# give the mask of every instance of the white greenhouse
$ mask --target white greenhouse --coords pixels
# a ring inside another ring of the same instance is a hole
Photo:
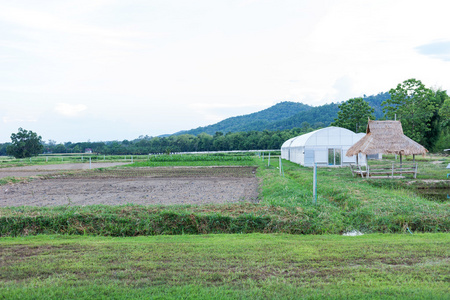
[[[356,156],[350,157],[344,155],[350,147],[364,137],[366,133],[361,133],[357,134],[347,129],[338,127],[327,127],[299,136],[287,140],[281,147],[281,158],[306,166],[314,166],[314,162],[319,166],[341,166],[358,163],[362,165],[366,163],[364,155],[359,155],[357,163]]]

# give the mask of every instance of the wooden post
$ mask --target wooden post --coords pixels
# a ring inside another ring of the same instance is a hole
[[[368,159],[368,155],[367,154],[365,155],[366,161],[366,178],[370,177],[369,176],[369,170]]]
[[[313,204],[315,205],[317,201],[317,163],[314,163],[313,176]]]

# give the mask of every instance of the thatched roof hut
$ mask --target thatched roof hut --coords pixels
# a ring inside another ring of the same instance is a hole
[[[409,138],[403,134],[403,130],[400,121],[373,121],[369,120],[367,127],[365,136],[346,151],[346,156],[352,156],[361,153],[367,155],[380,153],[385,154],[414,155],[420,154],[424,155],[429,151],[418,143]]]

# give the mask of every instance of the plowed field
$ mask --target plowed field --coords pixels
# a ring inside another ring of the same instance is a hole
[[[35,174],[42,174],[27,182],[1,186],[0,197],[0,206],[23,206],[90,205],[96,204],[119,205],[130,203],[146,205],[157,204],[167,205],[176,204],[190,204],[229,203],[243,201],[257,201],[258,193],[258,181],[255,175],[256,167],[159,167],[154,168],[99,169],[93,170],[75,170],[60,172],[48,170],[41,170]]]

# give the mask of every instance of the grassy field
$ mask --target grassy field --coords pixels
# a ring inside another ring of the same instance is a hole
[[[448,299],[450,275],[450,240],[448,234],[386,235],[376,234],[352,237],[331,235],[319,236],[256,234],[220,235],[191,235],[121,238],[43,235],[31,237],[3,238],[0,247],[0,298],[11,299],[97,299],[101,298],[116,299],[146,298],[203,299],[426,299]]]
[[[127,174],[126,170],[145,166],[258,165],[257,176],[261,179],[259,203],[193,206],[141,206],[135,205],[113,206],[5,207],[0,209],[0,299],[88,299],[102,298],[247,299],[450,299],[450,201],[433,201],[416,194],[414,189],[423,184],[447,188],[445,165],[450,162],[449,158],[433,158],[434,164],[427,159],[419,160],[419,179],[369,179],[352,177],[349,168],[319,168],[317,205],[313,204],[312,170],[284,161],[281,175],[277,158],[272,158],[270,165],[259,157],[241,156],[174,156],[138,160],[116,174]],[[337,235],[354,230],[366,233],[355,237]],[[19,182],[23,179],[9,178],[3,184]]]
[[[252,233],[250,232],[305,234],[339,234],[354,230],[366,233],[450,232],[450,202],[432,201],[416,194],[413,189],[407,187],[408,180],[374,179],[354,178],[348,168],[319,168],[318,173],[318,194],[317,205],[313,205],[312,180],[312,170],[284,161],[284,176],[280,175],[277,159],[272,159],[270,167],[267,160],[245,156],[240,159],[230,156],[185,156],[160,158],[163,164],[167,159],[172,163],[195,163],[202,161],[226,164],[232,162],[259,165],[257,175],[261,178],[260,199],[258,204],[243,203],[239,204],[192,206],[156,206],[148,207],[133,205],[120,206],[52,207],[12,207],[0,208],[0,236],[16,236],[30,234],[90,234],[120,236],[153,235],[158,234]],[[441,171],[432,169],[428,174]],[[133,166],[141,166],[141,161]],[[131,164],[125,169],[132,169]],[[431,164],[431,168],[437,164]]]
[[[321,231],[315,233],[337,233],[354,229],[365,232],[405,232],[407,228],[425,232],[450,232],[450,221],[448,217],[450,210],[450,202],[441,202],[429,200],[417,194],[408,185],[411,179],[394,180],[390,179],[373,179],[357,178],[352,176],[349,168],[318,168],[317,175],[318,194],[317,205],[312,205],[313,193],[313,173],[312,168],[305,168],[289,162],[283,162],[285,176],[279,176],[278,166],[264,167],[264,171],[257,173],[263,180],[261,192],[261,204],[288,208],[300,210],[318,223],[318,227]],[[445,170],[434,164],[429,167],[429,163],[424,162],[431,171],[427,171],[427,176],[433,172],[437,173],[434,178],[446,179],[444,175]],[[450,181],[439,182],[450,187]]]
[[[223,166],[234,165],[247,166],[254,165],[254,157],[246,155],[234,155],[220,154],[198,155],[194,155],[184,154],[182,155],[165,155],[151,156],[149,159],[137,162],[128,166],[129,167],[145,167],[168,166]]]
[[[132,167],[142,167],[146,166],[150,167],[159,166],[203,166],[226,165],[252,165],[253,161],[254,153],[246,152],[241,153],[225,153],[203,154],[182,154],[160,155],[151,154],[147,155],[107,155],[85,154],[58,154],[40,155],[35,157],[23,159],[17,159],[10,157],[0,157],[0,168],[15,167],[34,165],[56,164],[73,163],[87,163],[90,159],[92,163],[99,162],[126,162],[130,163]]]

